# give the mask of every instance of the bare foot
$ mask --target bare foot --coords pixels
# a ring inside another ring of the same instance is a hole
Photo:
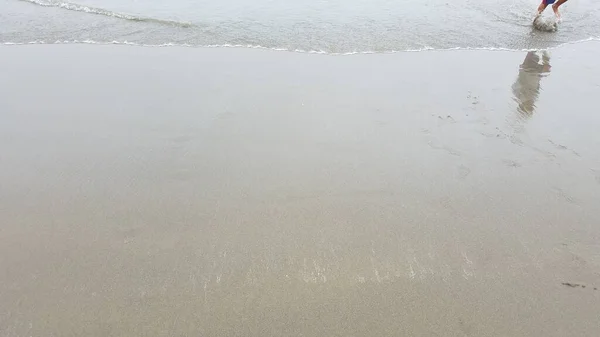
[[[561,18],[560,13],[558,9],[558,6],[554,5],[552,5],[552,8],[556,16],[556,18],[560,20]]]

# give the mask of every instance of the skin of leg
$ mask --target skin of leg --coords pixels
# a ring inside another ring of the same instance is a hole
[[[538,14],[540,14],[546,9],[547,5],[544,0],[542,0],[542,1],[538,8]]]
[[[560,17],[560,14],[558,8],[563,4],[569,0],[559,0],[554,4],[552,6],[553,10],[557,17]]]

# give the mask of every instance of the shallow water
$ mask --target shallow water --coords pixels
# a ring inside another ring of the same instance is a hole
[[[31,42],[113,42],[152,45],[176,44],[196,46],[217,45],[259,46],[267,48],[335,53],[372,52],[454,48],[485,48],[530,49],[550,47],[600,36],[600,2],[589,0],[572,0],[563,6],[564,21],[557,32],[551,34],[532,29],[532,22],[538,3],[533,0],[490,1],[492,0],[452,2],[445,0],[418,1],[414,0],[329,0],[294,1],[290,0],[256,0],[192,1],[188,0],[160,1],[74,0],[70,2],[55,0],[0,0],[0,42],[26,43]]]

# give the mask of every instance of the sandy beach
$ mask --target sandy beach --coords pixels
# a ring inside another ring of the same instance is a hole
[[[230,48],[152,48],[103,45],[56,45],[0,46],[0,336],[562,336],[600,336],[600,114],[595,113],[600,102],[600,42],[586,42],[538,52],[440,51],[338,56]]]

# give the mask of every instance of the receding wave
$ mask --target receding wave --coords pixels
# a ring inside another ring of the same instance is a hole
[[[58,2],[43,0],[19,0],[21,1],[45,7],[54,7],[74,11],[100,15],[133,21],[156,23],[182,27],[190,27],[194,25],[190,23],[172,20],[168,20],[155,18],[138,16],[134,15],[110,11],[105,9],[92,7],[66,2]]]
[[[199,48],[228,48],[255,49],[312,54],[335,55],[333,56],[346,55],[369,54],[390,54],[406,52],[445,51],[475,50],[484,51],[524,52],[542,50],[552,50],[567,45],[590,42],[596,42],[600,41],[600,37],[590,37],[585,39],[563,43],[556,46],[545,48],[516,49],[497,47],[462,47],[442,48],[438,49],[430,47],[426,47],[417,49],[392,50],[384,51],[363,51],[343,52],[339,53],[320,50],[309,50],[268,47],[257,45],[231,44],[197,45],[182,43],[147,44],[125,41],[116,41],[74,40],[64,40],[48,41],[38,40],[26,42],[0,42],[0,45],[38,45],[67,44],[84,44],[107,45],[120,45],[144,47],[176,47]]]

